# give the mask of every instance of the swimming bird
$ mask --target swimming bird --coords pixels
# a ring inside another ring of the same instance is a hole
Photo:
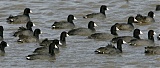
[[[3,39],[3,32],[4,30],[3,26],[0,26],[0,41],[4,40]]]
[[[113,38],[119,35],[117,33],[116,31],[119,30],[115,25],[113,25],[110,30],[110,33],[96,33],[92,34],[89,36],[87,37],[90,39],[95,39],[108,40]]]
[[[109,44],[105,47],[101,47],[95,50],[95,53],[100,54],[115,54],[122,53],[122,44],[127,43],[121,39],[120,38],[117,42],[117,49],[115,46],[111,44]]]
[[[60,41],[62,44],[58,46],[66,46],[66,37],[69,36],[66,31],[63,31],[60,35]],[[49,46],[52,42],[54,40],[50,40],[47,38],[43,40],[40,44],[40,46]]]
[[[38,60],[36,59],[43,60],[51,60],[51,61],[56,59],[55,56],[56,56],[55,52],[60,50],[59,49],[59,47],[57,50],[57,47],[55,43],[54,42],[50,44],[49,47],[48,52],[44,53],[39,53],[41,54],[37,53],[26,56],[26,59],[29,60]]]
[[[5,47],[6,47],[10,46],[6,43],[8,42],[2,41],[1,40],[0,47],[0,56],[4,56],[5,52]]]
[[[160,40],[160,33],[157,37],[158,40]]]
[[[73,21],[74,20],[76,20],[76,16],[75,18],[74,15],[70,15],[72,14],[68,15],[67,21],[62,21],[56,22],[58,21],[54,22],[54,24],[50,27],[53,29],[72,29],[76,26],[75,25]]]
[[[142,16],[141,14],[137,14],[137,16],[135,18],[138,22],[135,23],[141,24],[145,24],[143,25],[148,24],[150,24],[155,22],[154,17],[154,13],[155,12],[152,11],[148,12],[148,16]]]
[[[100,13],[94,13],[88,14],[82,17],[85,18],[106,18],[105,10],[109,10],[107,6],[106,5],[102,5],[100,8]]]
[[[17,24],[26,23],[31,20],[30,19],[29,13],[31,13],[33,12],[29,9],[31,8],[25,8],[24,11],[23,15],[19,15],[15,16],[10,15],[7,19],[7,22],[10,24]]]
[[[144,45],[147,46],[151,46],[155,45],[154,40],[154,39],[153,35],[157,34],[152,30],[149,30],[148,33],[148,39],[132,39],[129,43],[130,45],[135,46],[140,46]]]
[[[18,38],[17,42],[25,43],[38,42],[39,42],[39,34],[41,34],[42,33],[40,29],[35,29],[34,34],[31,36],[19,35],[19,40]]]
[[[160,55],[160,46],[149,46],[145,47],[145,54],[155,54]]]
[[[116,43],[118,40],[119,39],[123,39],[126,43],[127,41],[127,43],[131,41],[129,40],[136,39],[140,39],[139,35],[142,34],[144,34],[139,30],[141,29],[135,29],[133,33],[133,36],[120,36],[116,37],[111,40],[112,43]]]
[[[160,9],[160,5],[156,5],[156,9],[154,10],[159,11]]]
[[[32,27],[36,25],[32,22],[31,21],[27,22],[26,27],[27,28],[23,27],[19,27],[19,29],[15,32],[13,36],[18,37],[19,35],[32,36],[33,36],[33,32]]]
[[[115,24],[118,29],[121,30],[130,30],[130,31],[134,29],[134,25],[132,24],[137,20],[132,16],[131,16],[128,18],[128,22],[126,23],[117,23]]]
[[[72,29],[68,31],[68,35],[75,35],[88,36],[94,33],[96,32],[94,31],[96,31],[94,27],[98,26],[94,23],[96,22],[90,21],[88,24],[88,28],[80,28]]]
[[[48,49],[51,48],[51,49],[53,48],[49,46],[55,46],[54,49],[55,49],[55,53],[59,53],[59,46],[57,45],[62,45],[60,41],[56,39],[54,39],[49,45],[48,47],[46,46],[41,47],[37,48],[33,51],[33,53],[44,54],[49,52]]]

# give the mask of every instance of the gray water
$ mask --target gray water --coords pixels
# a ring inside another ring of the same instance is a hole
[[[160,0],[129,0],[127,3],[127,0],[1,0],[0,3],[0,24],[4,26],[4,40],[11,46],[6,48],[6,52],[5,56],[1,56],[0,59],[0,68],[39,68],[37,67],[43,68],[41,67],[48,68],[82,68],[160,68],[160,55],[145,55],[144,52],[144,46],[137,47],[129,46],[128,44],[124,44],[123,47],[123,53],[118,55],[114,55],[96,54],[93,52],[98,48],[102,46],[105,46],[110,42],[106,41],[99,41],[91,39],[87,39],[87,37],[83,36],[71,36],[67,37],[67,44],[66,48],[60,48],[60,53],[56,56],[56,60],[53,62],[46,60],[26,60],[25,57],[33,52],[35,48],[39,47],[38,43],[27,43],[19,44],[15,41],[19,38],[16,38],[12,36],[15,31],[21,26],[25,26],[25,24],[10,24],[6,23],[6,19],[10,14],[15,15],[22,14],[24,9],[24,8],[28,7],[29,8],[34,12],[30,14],[32,21],[37,25],[32,28],[34,29],[39,28],[42,30],[43,34],[39,35],[41,40],[45,38],[54,39],[59,39],[59,36],[62,31],[69,31],[66,29],[57,30],[53,30],[52,31],[51,26],[55,21],[66,20],[66,19],[69,14],[74,14],[77,19],[78,20],[74,20],[76,27],[87,27],[88,22],[91,20],[95,21],[96,23],[99,27],[96,27],[97,32],[103,32],[110,33],[110,26],[118,22],[119,23],[126,23],[129,16],[135,16],[139,13],[143,15],[147,15],[148,12],[153,10],[156,16],[155,17],[156,22],[150,25],[143,26],[135,25],[135,28],[137,28],[141,29],[144,34],[140,36],[141,38],[146,39],[147,37],[147,33],[149,29],[153,29],[156,33],[160,33],[160,28],[158,28],[160,25],[160,11],[155,11],[155,5],[160,4]],[[99,12],[99,7],[102,5],[107,5],[110,10],[106,11],[107,18],[102,20],[94,19],[83,19],[82,16],[89,13],[95,12]],[[117,31],[120,36],[124,35],[128,35],[132,36],[132,32],[124,31]],[[155,37],[155,42],[158,47],[160,45],[160,41],[158,41]]]

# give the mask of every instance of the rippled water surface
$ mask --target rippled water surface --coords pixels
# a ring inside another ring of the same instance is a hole
[[[150,11],[154,12],[156,16],[155,17],[156,22],[150,25],[143,26],[135,25],[136,28],[140,28],[143,32],[145,34],[141,35],[141,38],[147,38],[147,33],[149,29],[153,29],[156,33],[160,33],[160,27],[159,29],[160,23],[160,11],[155,11],[155,5],[160,4],[160,0],[106,0],[1,0],[0,3],[0,25],[3,25],[5,30],[4,31],[4,40],[7,41],[10,46],[5,49],[6,51],[6,55],[1,57],[0,58],[0,68],[21,68],[25,67],[30,68],[39,68],[37,67],[43,68],[41,67],[48,68],[82,68],[159,68],[160,66],[160,56],[158,55],[145,55],[144,52],[144,46],[136,47],[129,46],[128,44],[124,44],[123,47],[123,53],[118,55],[105,55],[95,54],[93,51],[101,46],[105,46],[110,42],[106,41],[99,41],[91,39],[88,39],[84,36],[71,36],[67,37],[67,44],[66,48],[60,48],[60,53],[56,56],[56,60],[53,62],[46,60],[26,60],[25,58],[28,54],[32,54],[35,48],[39,47],[38,43],[27,43],[19,44],[15,41],[18,39],[12,36],[13,32],[17,30],[19,26],[25,26],[25,24],[10,24],[6,23],[6,19],[10,14],[15,15],[24,13],[23,12],[24,8],[28,7],[29,8],[34,12],[30,14],[32,21],[37,25],[32,28],[34,29],[39,28],[42,30],[43,34],[40,35],[40,39],[48,38],[51,39],[55,39],[55,38],[59,39],[59,36],[62,31],[69,31],[66,29],[57,30],[53,30],[52,31],[51,26],[55,21],[66,20],[66,19],[69,14],[74,14],[77,19],[78,20],[74,20],[76,27],[87,27],[88,22],[91,20],[95,21],[96,23],[99,27],[96,27],[97,32],[105,32],[110,33],[110,26],[118,22],[119,23],[123,23],[127,22],[127,18],[130,16],[135,16],[139,13],[145,15]],[[89,13],[95,12],[99,12],[99,7],[102,5],[107,5],[110,10],[106,11],[107,18],[99,20],[100,19],[83,19],[82,16]],[[119,36],[120,35],[131,35],[132,37],[132,32],[124,31],[118,31]],[[155,37],[155,42],[158,47],[160,43]]]

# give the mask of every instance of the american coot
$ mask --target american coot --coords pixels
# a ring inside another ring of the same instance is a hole
[[[155,12],[151,11],[149,13],[148,11],[148,16],[142,16],[141,14],[137,14],[137,16],[135,18],[138,22],[135,23],[143,24],[146,25],[144,24],[149,24],[155,22],[154,17],[154,13]]]
[[[88,23],[88,28],[78,28],[70,30],[68,32],[69,35],[75,35],[88,36],[92,34],[96,31],[94,27],[98,25],[95,24],[95,22],[91,21]]]
[[[15,24],[26,23],[31,20],[30,19],[29,13],[31,13],[33,12],[29,9],[31,8],[25,8],[24,11],[23,15],[19,15],[15,16],[10,15],[7,19],[7,22],[10,24]]]
[[[31,36],[19,35],[19,40],[18,38],[17,42],[25,43],[38,42],[39,42],[39,34],[41,34],[42,33],[40,29],[35,29],[33,36]]]
[[[145,48],[145,52],[143,53],[148,54],[160,54],[160,46],[148,46],[146,47]]]
[[[148,33],[148,39],[134,39],[129,42],[130,45],[137,46],[145,45],[146,46],[151,46],[156,45],[154,43],[154,39],[153,35],[157,34],[152,30],[149,30]]]
[[[55,53],[59,53],[59,46],[58,45],[61,45],[61,42],[59,40],[55,39],[52,41],[52,43],[50,43],[48,47],[44,46],[43,47],[36,48],[33,53],[44,54],[50,52],[48,51],[49,48],[53,49],[51,46],[53,46],[54,45],[55,46],[54,48],[55,48]],[[50,46],[50,47],[49,46]]]
[[[55,22],[54,23],[51,27],[53,29],[73,29],[75,27],[75,23],[74,25],[73,20],[77,19],[72,15],[69,15],[67,19],[67,21],[63,21]]]
[[[29,21],[26,25],[26,29],[25,27],[19,27],[18,31],[15,32],[13,36],[15,36],[16,37],[20,35],[31,36],[33,35],[33,32],[32,27],[35,26],[33,22]]]
[[[142,34],[144,34],[139,30],[141,29],[135,29],[133,33],[133,36],[122,36],[116,37],[111,40],[111,42],[115,43],[119,40],[117,39],[123,39],[126,43],[127,41],[127,43],[131,41],[129,40],[136,39],[140,39],[139,35]]]
[[[160,46],[149,46],[145,47],[145,53],[148,54],[160,54]]]
[[[46,38],[44,40],[43,39],[41,43],[40,41],[40,46],[44,46],[47,47],[51,44],[53,40],[48,40],[50,39]]]
[[[137,20],[132,16],[131,15],[128,19],[128,23],[118,23],[114,24],[116,25],[118,29],[123,30],[133,30],[134,29],[134,25],[132,24]]]
[[[66,37],[69,36],[66,31],[63,31],[60,35],[60,43],[61,41],[62,45],[59,46],[66,46]],[[49,46],[52,42],[54,40],[50,40],[47,38],[43,40],[40,44],[40,46]]]
[[[46,53],[48,54],[43,55],[45,54],[33,54],[26,56],[26,59],[29,60],[39,60],[37,59],[42,60],[54,61],[56,58],[54,54],[53,55]]]
[[[159,11],[160,9],[160,5],[156,5],[156,11]]]
[[[3,30],[4,32],[3,26],[0,26],[0,41],[4,40],[3,39]]]
[[[158,40],[160,40],[160,33],[157,37]]]
[[[0,56],[4,56],[5,52],[5,47],[10,46],[4,41],[3,40],[0,44]]]
[[[110,44],[109,44],[105,47],[101,47],[96,50],[95,49],[95,53],[100,54],[113,54],[122,53],[122,44],[125,43],[127,43],[121,39],[120,38],[117,42],[117,49],[114,45]]]
[[[109,10],[106,5],[102,5],[100,8],[100,13],[94,13],[88,14],[82,17],[85,18],[106,18],[105,10]]]
[[[60,36],[60,41],[62,44],[62,46],[66,46],[66,37],[70,35],[67,34],[67,32],[63,31]]]
[[[59,49],[59,47],[57,50],[57,47],[55,43],[51,43],[49,46],[49,48],[47,53],[39,54],[33,54],[26,56],[26,59],[29,60],[34,60],[38,59],[43,60],[55,60],[55,52],[60,50]]]
[[[116,36],[118,36],[117,32],[115,31],[120,30],[114,25],[113,25],[110,30],[111,34],[109,33],[96,33],[92,34],[87,38],[93,39],[97,39],[106,40],[114,38]]]

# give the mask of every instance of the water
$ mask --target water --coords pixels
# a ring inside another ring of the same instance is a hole
[[[23,12],[24,8],[29,7],[33,12],[30,16],[32,20],[36,25],[33,29],[39,28],[42,30],[43,34],[40,35],[40,39],[48,38],[51,39],[55,39],[55,38],[59,39],[59,36],[62,31],[68,31],[67,29],[55,30],[50,29],[52,24],[56,21],[65,20],[69,14],[73,14],[79,20],[74,20],[76,27],[87,27],[88,22],[91,20],[95,21],[96,23],[99,27],[96,27],[97,32],[104,32],[111,33],[109,32],[111,25],[112,25],[118,22],[119,23],[123,23],[127,22],[128,17],[131,16],[135,16],[139,13],[146,16],[149,11],[154,11],[155,17],[156,23],[154,23],[150,25],[143,26],[135,25],[136,28],[140,28],[143,32],[145,34],[141,35],[141,38],[147,38],[147,33],[149,29],[153,29],[156,33],[160,33],[160,28],[158,28],[160,25],[160,19],[159,21],[160,16],[160,12],[155,10],[157,4],[160,4],[160,0],[129,0],[127,3],[127,0],[72,0],[1,0],[0,3],[0,24],[4,26],[5,31],[4,32],[4,40],[7,41],[10,46],[5,49],[6,51],[6,55],[1,57],[0,58],[0,68],[20,68],[24,67],[29,68],[36,68],[40,67],[51,68],[92,68],[133,68],[158,68],[160,67],[159,62],[160,64],[160,56],[158,55],[149,55],[149,56],[144,54],[144,46],[138,47],[127,46],[129,45],[124,43],[123,48],[123,53],[119,55],[105,55],[95,54],[93,51],[101,46],[105,46],[110,42],[104,41],[98,41],[91,39],[87,39],[86,37],[78,36],[73,36],[67,37],[67,47],[65,48],[60,48],[60,54],[56,56],[56,61],[52,62],[45,60],[26,60],[25,58],[28,54],[32,54],[35,48],[39,47],[38,43],[28,43],[20,44],[16,43],[17,38],[16,38],[12,36],[13,32],[17,30],[19,26],[25,26],[25,24],[18,24],[18,25],[6,23],[6,19],[10,14],[15,15],[24,13]],[[99,12],[99,7],[102,5],[107,5],[110,10],[106,11],[107,18],[102,20],[92,19],[83,19],[82,16],[89,13],[95,12]],[[124,31],[118,31],[119,36],[120,35],[132,35],[132,32]],[[160,42],[155,39],[155,43],[159,46]]]

